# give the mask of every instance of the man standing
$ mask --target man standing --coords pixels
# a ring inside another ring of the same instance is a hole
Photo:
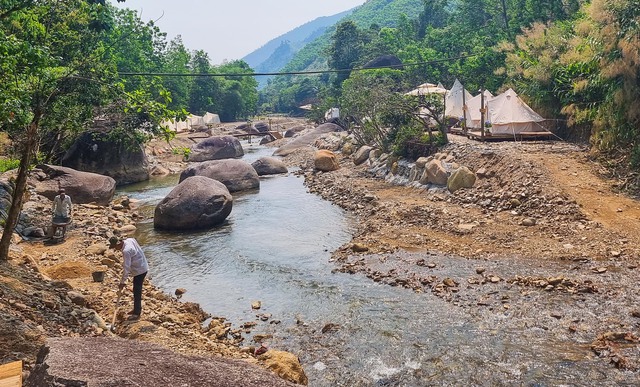
[[[119,291],[122,291],[129,275],[133,276],[133,285],[134,307],[130,314],[129,320],[135,320],[139,319],[142,312],[142,293],[143,283],[148,270],[148,263],[144,253],[137,241],[133,238],[120,239],[114,236],[109,239],[110,248],[121,250],[123,255],[123,272],[121,280],[119,284]]]
[[[52,221],[53,225],[53,232],[54,236],[58,227],[62,228],[62,238],[66,233],[66,229],[67,225],[70,221],[72,213],[72,205],[71,198],[65,194],[65,189],[60,187],[59,191],[59,195],[55,196],[53,202],[53,217]]]

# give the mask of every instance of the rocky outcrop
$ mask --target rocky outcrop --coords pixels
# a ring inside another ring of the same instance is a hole
[[[258,159],[251,164],[256,171],[259,176],[268,175],[280,174],[287,173],[288,170],[285,164],[282,160],[278,158],[265,156]]]
[[[260,182],[259,177],[255,169],[249,164],[244,161],[235,159],[227,159],[223,160],[213,160],[200,163],[190,166],[181,173],[180,178],[180,182],[191,176],[204,176],[218,181],[224,184],[230,192],[235,192],[259,188]]]
[[[237,138],[233,136],[214,136],[205,139],[197,144],[191,147],[191,152],[188,158],[189,161],[198,162],[213,160],[217,160],[242,157],[244,153],[242,146]]]
[[[30,181],[35,185],[35,189],[37,193],[51,200],[57,195],[60,188],[64,188],[74,204],[80,204],[93,203],[101,205],[107,205],[113,197],[116,185],[116,181],[110,177],[93,173],[78,171],[70,168],[43,164],[37,166],[35,170],[31,173]]]
[[[337,159],[336,154],[331,151],[322,149],[315,152],[314,159],[314,165],[315,169],[320,171],[327,172],[336,170],[340,167]]]
[[[136,340],[100,337],[85,337],[81,338],[50,338],[41,350],[34,368],[24,386],[31,387],[76,386],[176,386],[184,385],[213,386],[256,386],[291,387],[295,385],[246,361],[222,358],[188,356],[177,353],[158,345]],[[294,377],[295,367],[290,367],[292,371],[286,374],[290,378]],[[142,365],[145,372],[139,372]],[[277,368],[281,372],[286,368]]]
[[[274,153],[275,156],[286,156],[294,152],[299,148],[312,145],[317,138],[326,133],[341,131],[341,127],[335,124],[329,123],[324,123],[304,134],[302,134],[296,137],[290,142],[277,149]]]
[[[420,179],[420,184],[426,184],[430,183],[438,185],[446,185],[449,175],[443,164],[441,160],[433,159],[427,163],[425,167],[425,171]]]
[[[87,131],[79,136],[63,157],[61,164],[66,167],[81,171],[94,173],[111,177],[115,180],[117,185],[122,185],[149,180],[149,164],[144,149],[141,145],[129,144],[112,141],[103,131]]]
[[[154,214],[154,227],[158,229],[173,230],[187,230],[208,228],[222,223],[232,211],[233,198],[224,184],[204,176],[192,176],[184,180],[169,193],[156,207]]]

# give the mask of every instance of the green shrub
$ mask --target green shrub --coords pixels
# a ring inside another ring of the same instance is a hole
[[[15,169],[19,167],[20,161],[21,160],[15,159],[6,159],[0,158],[0,173],[3,173],[9,170]]]

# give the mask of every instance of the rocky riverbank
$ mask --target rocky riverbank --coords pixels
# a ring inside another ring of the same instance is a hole
[[[640,255],[640,202],[612,190],[615,182],[602,178],[598,164],[589,161],[584,148],[560,142],[480,143],[453,135],[450,143],[439,156],[476,172],[477,180],[472,188],[450,192],[443,186],[423,185],[409,179],[415,164],[377,154],[360,166],[355,166],[352,157],[342,157],[340,170],[321,174],[308,168],[304,173],[309,189],[356,215],[359,225],[353,240],[333,254],[338,271],[366,276],[375,281],[446,300],[454,308],[463,308],[480,320],[499,328],[521,330],[524,337],[537,327],[551,339],[569,340],[577,347],[591,346],[592,354],[602,360],[601,373],[613,368],[624,370],[611,377],[622,382],[639,381],[638,330],[640,323],[636,294],[640,291],[637,280]]]
[[[359,221],[353,241],[332,254],[338,271],[365,276],[375,281],[448,301],[452,308],[463,308],[479,320],[503,329],[520,330],[524,336],[539,333],[589,347],[602,366],[593,372],[618,371],[612,378],[617,381],[638,380],[639,361],[637,332],[640,322],[635,296],[640,290],[637,278],[640,253],[640,203],[613,190],[614,182],[601,178],[599,165],[589,161],[583,148],[559,142],[479,143],[452,135],[452,143],[443,150],[443,157],[476,173],[475,186],[450,193],[445,187],[420,184],[409,179],[415,164],[375,153],[366,163],[356,166],[348,153],[338,153],[341,169],[324,173],[313,170],[313,149],[305,146],[283,158],[289,166],[299,167],[309,190],[351,212]],[[31,370],[39,347],[50,337],[76,337],[101,338],[111,336],[107,325],[115,312],[117,336],[151,342],[190,356],[225,356],[272,368],[289,380],[304,382],[304,373],[290,374],[278,367],[278,357],[288,355],[272,349],[261,357],[254,356],[259,345],[242,342],[243,328],[231,328],[222,317],[211,317],[195,304],[180,302],[177,296],[165,294],[148,282],[144,292],[145,313],[141,321],[126,322],[124,313],[133,300],[128,292],[116,310],[116,283],[121,269],[119,256],[106,249],[106,238],[111,232],[132,233],[140,217],[135,204],[122,196],[107,206],[79,205],[65,243],[54,245],[21,241],[12,247],[10,262],[0,265],[0,362],[23,359]],[[197,141],[184,136],[169,146],[153,142],[147,149],[156,174],[180,172],[185,166],[179,150]],[[33,194],[25,209],[40,224],[46,224],[50,201]],[[105,271],[103,282],[93,282],[93,271]]]

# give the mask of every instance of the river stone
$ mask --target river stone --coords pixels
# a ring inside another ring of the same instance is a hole
[[[222,223],[230,213],[232,209],[233,199],[226,186],[220,182],[204,176],[193,176],[183,180],[156,206],[154,214],[154,225],[155,229],[176,230],[183,230],[208,228]]]
[[[288,170],[284,162],[278,158],[266,156],[258,159],[251,164],[256,171],[259,176],[268,175],[288,173]]]
[[[441,161],[437,159],[433,159],[426,164],[424,173],[420,179],[420,184],[426,184],[430,183],[438,185],[446,185],[448,178],[448,174],[444,166]]]
[[[251,165],[244,161],[235,159],[225,159],[223,160],[212,160],[192,165],[183,171],[180,176],[180,182],[191,176],[204,176],[218,181],[224,184],[230,192],[235,192],[259,188],[260,184],[259,176],[256,171]]]
[[[369,154],[373,148],[373,147],[366,145],[364,145],[357,150],[353,156],[353,161],[355,165],[359,165],[363,163],[368,160],[369,156]]]
[[[113,178],[106,176],[88,172],[77,171],[71,168],[43,164],[35,167],[45,173],[43,174],[33,174],[44,180],[31,179],[37,193],[51,200],[58,194],[60,188],[64,188],[74,204],[82,204],[95,203],[99,205],[107,205],[111,200],[115,192],[116,182]]]
[[[447,187],[450,192],[454,192],[462,188],[471,188],[475,183],[476,179],[476,175],[470,170],[466,167],[462,166],[455,171],[449,178],[447,182]]]
[[[324,123],[315,128],[310,130],[306,133],[298,136],[291,141],[276,150],[273,155],[278,156],[287,156],[300,148],[312,145],[317,138],[326,133],[335,132],[343,130],[339,125],[328,123]]]
[[[340,168],[337,158],[335,153],[329,150],[322,149],[315,152],[314,157],[314,163],[315,169],[320,171],[327,172],[336,170]]]
[[[188,161],[199,162],[210,160],[216,160],[242,157],[244,153],[242,146],[237,138],[233,136],[214,136],[205,139],[197,144],[191,147],[191,153],[189,154]]]

